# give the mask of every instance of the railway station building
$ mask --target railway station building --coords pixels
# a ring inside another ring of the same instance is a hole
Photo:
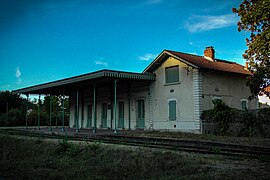
[[[215,52],[213,47],[207,47],[204,52],[203,56],[194,55],[185,53],[168,50],[163,51],[146,67],[142,73],[137,73],[109,70],[102,70],[64,79],[15,90],[12,92],[28,95],[60,95],[69,96],[70,106],[69,126],[78,130],[81,128],[87,128],[95,130],[100,129],[111,129],[116,131],[125,129],[164,130],[200,133],[202,129],[200,117],[203,110],[208,110],[214,107],[211,100],[220,99],[229,106],[238,109],[256,109],[258,103],[256,99],[249,102],[250,91],[246,84],[246,77],[252,73],[246,67],[236,63],[215,58]]]

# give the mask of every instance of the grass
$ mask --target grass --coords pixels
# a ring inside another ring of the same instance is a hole
[[[0,178],[7,179],[192,179],[256,179],[270,179],[270,174],[268,168],[270,164],[269,157],[262,160],[258,159],[253,159],[221,156],[215,155],[205,155],[154,149],[111,145],[105,145],[98,142],[90,143],[83,142],[77,143],[72,143],[66,138],[59,140],[48,141],[41,138],[24,138],[12,135],[0,134]]]

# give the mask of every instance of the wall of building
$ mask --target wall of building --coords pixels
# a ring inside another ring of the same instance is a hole
[[[221,72],[211,71],[207,71],[202,72],[202,85],[203,89],[202,96],[203,110],[207,110],[213,108],[213,106],[212,99],[219,98],[229,106],[234,108],[241,109],[241,100],[245,99],[247,100],[250,95],[250,91],[248,86],[246,86],[246,80],[245,76],[237,74]],[[257,105],[257,100],[253,100],[248,102],[248,109],[256,109]]]
[[[145,106],[145,125],[144,129],[150,129],[149,102],[149,82],[131,82],[130,85],[130,129],[137,129],[137,100],[144,100]],[[96,104],[97,124],[97,128],[104,128],[101,126],[102,120],[101,122],[102,112],[102,104],[105,103],[111,108],[107,108],[107,128],[114,129],[114,92],[112,86],[105,86],[99,87],[97,85],[96,92]],[[79,119],[78,123],[80,128],[87,128],[87,106],[92,104],[92,122],[90,126],[92,128],[94,125],[93,95],[93,89],[80,89],[79,92]],[[124,102],[124,129],[129,129],[129,106],[128,104],[129,100],[128,96],[129,94],[128,87],[128,83],[121,84],[120,82],[117,87],[117,106],[116,110],[117,120],[118,125],[118,115],[119,111],[118,106],[118,102]],[[74,128],[76,127],[75,120],[75,112],[77,94],[74,91],[70,96],[70,127]]]
[[[156,81],[152,82],[153,92],[153,129],[158,129],[182,131],[194,131],[195,128],[194,111],[193,82],[193,72],[191,67],[187,67],[187,65],[171,57],[170,57],[161,65],[159,67],[154,73],[156,74]],[[167,67],[176,66],[177,64],[179,67],[179,83],[171,84],[165,84],[165,68]],[[168,104],[170,99],[175,99],[177,102],[176,121],[169,120]],[[186,69],[189,68],[189,71]]]

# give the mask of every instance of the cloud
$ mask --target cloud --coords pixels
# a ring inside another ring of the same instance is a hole
[[[108,64],[109,63],[102,61],[95,61],[96,66],[97,65],[106,66],[107,68]]]
[[[215,29],[217,29],[232,26],[237,24],[238,19],[237,15],[233,14],[226,14],[228,15],[212,16],[203,16],[195,15],[189,18],[187,22],[186,22],[184,26],[189,32],[193,33],[207,31]]]
[[[197,55],[199,54],[195,52],[188,52],[188,54]]]
[[[155,54],[151,54],[149,53],[142,56],[139,56],[138,59],[144,61],[154,60],[153,59],[157,56]]]
[[[2,90],[10,88],[12,86],[9,84],[5,85],[0,86],[0,89],[4,89]]]
[[[16,69],[15,76],[17,79],[17,84],[21,84],[22,80],[21,77],[22,74],[20,70],[20,67],[17,67]]]

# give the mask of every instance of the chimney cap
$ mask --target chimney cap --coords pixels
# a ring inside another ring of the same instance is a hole
[[[207,46],[206,49],[214,49],[214,47],[212,46]]]
[[[206,47],[206,49],[204,51],[204,58],[206,58],[206,59],[211,61],[215,61],[215,51],[213,47],[214,46],[210,46]]]

